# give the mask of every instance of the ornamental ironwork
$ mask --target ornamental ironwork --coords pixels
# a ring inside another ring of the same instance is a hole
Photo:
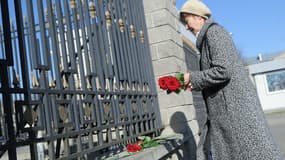
[[[12,1],[1,1],[0,32],[0,147],[0,157],[7,152],[10,160],[19,158],[18,147],[26,146],[30,159],[103,159],[123,148],[124,144],[134,141],[140,135],[154,135],[159,132],[161,125],[152,65],[148,43],[142,0],[137,0],[16,0]]]

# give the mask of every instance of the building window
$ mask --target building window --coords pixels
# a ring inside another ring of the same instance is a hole
[[[269,92],[273,92],[283,90],[285,90],[285,70],[283,70],[279,71],[273,72],[266,74],[266,77],[268,89]]]

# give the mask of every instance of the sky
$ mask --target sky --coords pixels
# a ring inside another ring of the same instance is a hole
[[[273,0],[269,1],[259,0],[240,0],[236,1],[226,0],[202,0],[211,10],[212,14],[212,18],[221,25],[229,32],[231,32],[234,41],[238,49],[243,57],[254,57],[260,54],[268,54],[280,52],[285,51],[285,0]],[[179,11],[186,0],[176,0],[176,5]]]

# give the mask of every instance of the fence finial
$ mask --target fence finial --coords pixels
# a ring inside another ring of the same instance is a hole
[[[130,30],[132,39],[133,38],[135,38],[136,34],[135,32],[134,25],[130,25]]]
[[[75,0],[70,0],[70,6],[72,9],[76,8],[76,4]]]
[[[89,8],[91,17],[94,18],[96,17],[96,14],[95,3],[91,1],[89,3]]]
[[[111,15],[109,11],[106,11],[105,14],[106,19],[106,23],[108,27],[111,26]]]
[[[144,34],[142,30],[140,30],[140,37],[141,43],[144,43]]]
[[[32,71],[31,75],[32,79],[31,77],[32,81],[32,86],[34,87],[38,87],[39,85],[39,83],[34,73]]]
[[[90,78],[88,77],[86,77],[86,83],[87,87],[86,85],[87,89],[91,90],[92,88],[90,81]]]
[[[66,76],[64,74],[63,79],[63,86],[64,88],[68,88],[69,84],[68,86],[68,83],[66,79]]]
[[[122,19],[120,17],[119,22],[120,33],[121,31],[123,34],[124,30],[124,23]]]
[[[55,86],[55,82],[54,82],[52,74],[50,74],[49,86],[50,88],[54,88]]]

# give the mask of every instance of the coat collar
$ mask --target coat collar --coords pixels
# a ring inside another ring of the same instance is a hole
[[[205,35],[209,27],[214,24],[218,24],[212,19],[208,19],[202,27],[199,33],[196,41],[196,45],[199,51],[201,51],[202,43]]]

